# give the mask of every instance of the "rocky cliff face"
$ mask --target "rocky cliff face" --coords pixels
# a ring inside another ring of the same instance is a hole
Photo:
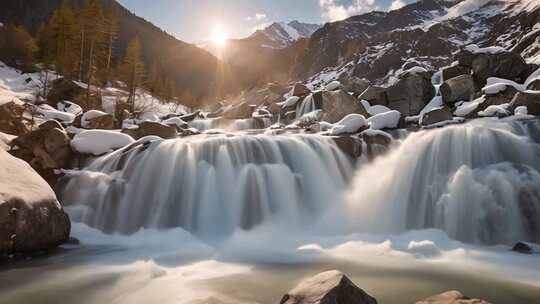
[[[540,20],[540,3],[530,0],[519,1],[515,0],[460,1],[446,0],[423,0],[390,12],[374,12],[349,18],[340,22],[329,23],[313,34],[305,50],[305,54],[294,68],[296,77],[304,78],[322,72],[328,74],[326,69],[348,65],[346,69],[340,71],[371,80],[378,84],[386,84],[394,82],[398,73],[406,69],[405,64],[420,65],[432,70],[452,63],[452,53],[469,44],[476,44],[480,46],[501,46],[521,54],[530,62],[540,62],[540,27],[536,25]]]

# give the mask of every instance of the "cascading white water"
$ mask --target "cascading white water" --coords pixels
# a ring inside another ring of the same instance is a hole
[[[312,223],[331,204],[341,201],[340,196],[352,174],[353,168],[351,161],[340,151],[330,138],[316,135],[293,135],[273,136],[257,135],[228,136],[224,135],[204,136],[154,142],[124,149],[95,160],[83,171],[69,176],[62,192],[62,199],[74,221],[80,221],[108,232],[132,233],[142,227],[164,228],[181,227],[201,236],[214,237],[226,235],[239,228],[248,229],[271,220],[292,224]]]
[[[297,119],[308,113],[312,112],[316,110],[317,110],[313,94],[309,94],[308,96],[304,98],[301,102],[297,104],[296,113],[296,117]]]
[[[272,120],[269,118],[259,118],[237,119],[210,118],[209,118],[207,119],[196,119],[189,123],[190,127],[193,127],[200,131],[205,131],[215,129],[220,129],[230,131],[239,131],[253,129],[263,129],[268,127],[272,124]]]
[[[351,225],[355,231],[383,232],[398,233],[413,229],[436,228],[444,230],[450,237],[467,242],[491,244],[505,243],[510,244],[519,240],[540,241],[540,127],[540,120],[498,123],[487,119],[432,131],[425,131],[412,134],[394,151],[359,170],[352,184],[352,190],[347,199]]]

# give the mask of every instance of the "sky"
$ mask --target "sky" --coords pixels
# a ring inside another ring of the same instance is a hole
[[[374,10],[386,11],[400,7],[416,0],[119,0],[119,2],[136,14],[148,20],[181,40],[192,43],[198,43],[210,40],[217,30],[224,33],[230,38],[242,38],[277,21],[288,21],[297,20],[303,22],[323,24],[330,21],[342,20],[350,16],[364,13]]]

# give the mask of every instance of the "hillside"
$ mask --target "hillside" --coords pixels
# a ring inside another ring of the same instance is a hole
[[[209,53],[190,44],[180,41],[142,18],[135,15],[113,0],[103,0],[104,6],[117,5],[120,12],[119,29],[119,38],[116,42],[114,60],[120,60],[130,40],[138,35],[141,41],[145,66],[150,67],[157,63],[164,63],[165,73],[169,74],[175,81],[180,92],[187,90],[200,99],[211,98],[215,90],[216,79],[217,59]],[[7,23],[13,23],[24,26],[32,32],[36,32],[40,24],[48,20],[56,8],[60,6],[63,0],[12,0],[0,2],[0,22]],[[73,0],[75,4],[81,4],[84,0]],[[228,87],[222,90],[227,91]]]

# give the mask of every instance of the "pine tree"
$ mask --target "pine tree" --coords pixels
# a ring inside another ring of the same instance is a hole
[[[112,59],[114,43],[118,36],[118,9],[115,3],[111,3],[107,9],[105,14],[104,25],[104,33],[106,37],[107,48],[105,68],[105,72],[104,83],[107,84],[110,80],[111,77]]]
[[[144,74],[144,65],[142,59],[140,39],[136,36],[129,44],[125,54],[122,66],[120,68],[121,77],[126,83],[128,89],[129,95],[127,101],[130,107],[131,112],[135,112],[135,106],[134,104],[136,89],[142,85]]]
[[[77,37],[77,26],[76,17],[72,9],[69,5],[67,1],[64,1],[60,8],[55,11],[51,19],[44,29],[54,42],[47,41],[42,43],[50,44],[51,52],[58,72],[68,78],[72,78],[75,74],[77,67],[78,56],[76,51]],[[49,37],[44,38],[49,40]]]

